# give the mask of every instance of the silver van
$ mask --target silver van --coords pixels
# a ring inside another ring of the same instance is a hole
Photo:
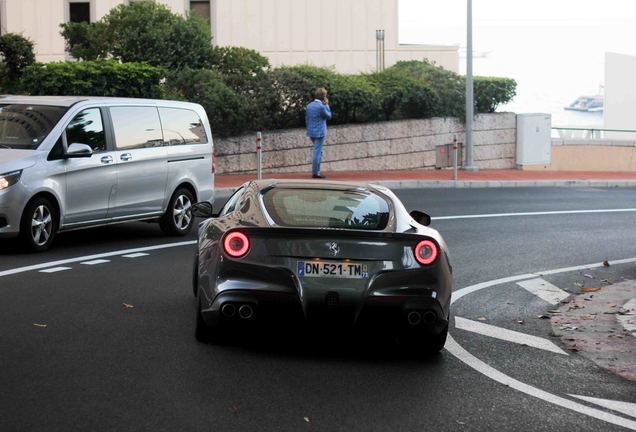
[[[214,161],[211,129],[204,109],[198,104],[172,101],[117,98],[71,97],[0,96],[0,237],[20,236],[29,250],[42,251],[50,247],[57,232],[133,220],[157,220],[164,231],[171,235],[186,235],[194,224],[189,206],[198,201],[214,201]]]

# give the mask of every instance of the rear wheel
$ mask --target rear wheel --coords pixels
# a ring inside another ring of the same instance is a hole
[[[20,236],[23,244],[28,250],[38,252],[44,251],[50,248],[55,237],[58,227],[58,217],[57,210],[49,198],[41,197],[37,197],[28,203],[23,213],[20,225]]]
[[[175,191],[170,200],[166,211],[160,220],[160,227],[167,235],[181,236],[186,235],[191,229],[194,224],[194,219],[191,212],[191,207],[194,203],[195,199],[191,191],[184,187],[180,187]]]
[[[222,334],[219,330],[218,326],[208,326],[203,319],[201,312],[200,290],[197,290],[196,300],[196,304],[195,335],[196,340],[203,343],[222,343],[224,339]]]
[[[409,353],[417,357],[427,357],[437,355],[444,347],[448,333],[448,324],[446,324],[442,331],[438,334],[422,333],[413,334],[399,338],[400,345]]]

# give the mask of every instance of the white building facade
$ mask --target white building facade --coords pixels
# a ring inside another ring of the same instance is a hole
[[[458,46],[414,45],[399,45],[398,0],[165,0],[156,0],[171,8],[176,13],[184,14],[193,11],[209,19],[215,46],[241,46],[257,50],[269,58],[272,65],[310,64],[331,67],[343,73],[371,72],[377,68],[376,30],[384,30],[384,63],[387,68],[399,60],[421,59],[426,58],[456,73],[459,67]],[[71,21],[97,21],[113,7],[135,0],[0,0],[0,33],[19,33],[33,41],[38,61],[48,62],[68,59],[59,25]]]

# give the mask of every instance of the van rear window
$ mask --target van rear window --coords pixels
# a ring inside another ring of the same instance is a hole
[[[0,148],[35,150],[49,134],[53,128],[67,111],[69,107],[19,104],[0,104]]]
[[[338,228],[368,230],[381,230],[385,228],[389,219],[389,208],[385,199],[369,191],[360,191],[304,188],[272,188],[263,195],[263,201],[267,212],[277,225],[288,227],[330,228]]]
[[[169,145],[177,145],[198,144],[207,143],[208,141],[204,126],[198,114],[192,110],[176,108],[168,108],[160,107],[159,112],[162,124],[164,136],[164,141]]]

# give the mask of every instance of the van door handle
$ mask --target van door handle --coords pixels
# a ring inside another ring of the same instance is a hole
[[[132,159],[132,155],[129,153],[123,153],[125,154],[121,154],[120,159],[123,161],[128,161]]]
[[[113,162],[113,160],[112,156],[107,155],[109,156],[104,156],[101,158],[101,162],[104,164],[108,164],[112,162]]]

